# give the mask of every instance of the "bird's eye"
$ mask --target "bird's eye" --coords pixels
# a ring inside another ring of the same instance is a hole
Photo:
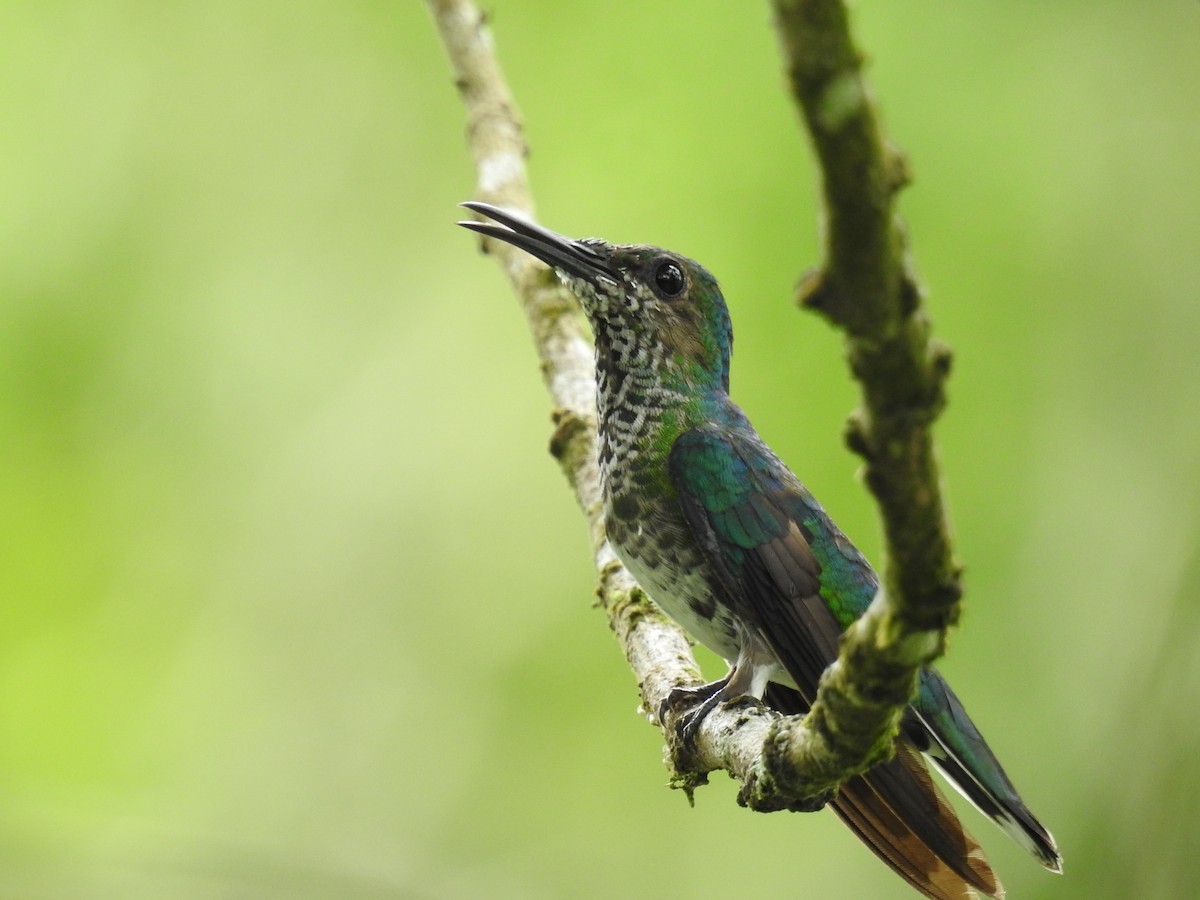
[[[671,298],[679,295],[685,287],[685,278],[680,266],[672,260],[664,260],[656,266],[653,275],[655,284],[665,297]]]

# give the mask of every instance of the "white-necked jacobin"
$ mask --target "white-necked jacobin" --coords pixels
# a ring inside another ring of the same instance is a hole
[[[769,448],[728,393],[733,329],[716,279],[697,262],[658,247],[568,238],[490,204],[469,202],[462,205],[493,220],[458,223],[481,234],[510,243],[548,264],[579,300],[594,331],[600,472],[609,539],[620,558],[651,598],[689,634],[729,662],[729,674],[708,688],[702,714],[721,700],[751,695],[790,715],[807,711],[822,673],[837,657],[841,632],[866,610],[880,586],[873,569],[786,465]],[[845,823],[907,882],[930,898],[997,897],[1004,893],[988,861],[930,777],[922,753],[979,809],[1052,871],[1061,871],[1061,859],[1052,836],[1029,811],[955,694],[934,667],[920,674],[918,691],[905,713],[893,758],[844,783],[829,803]]]

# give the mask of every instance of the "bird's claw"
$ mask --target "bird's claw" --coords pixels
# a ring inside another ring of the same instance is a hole
[[[662,723],[667,721],[667,716],[673,709],[683,706],[694,706],[680,715],[676,727],[676,732],[683,743],[689,744],[693,741],[704,719],[723,698],[723,690],[728,682],[724,679],[696,687],[675,687],[660,704],[658,711],[658,721]]]

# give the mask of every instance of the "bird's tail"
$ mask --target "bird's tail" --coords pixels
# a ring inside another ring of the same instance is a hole
[[[845,824],[901,877],[926,896],[938,900],[959,900],[968,896],[1003,897],[1004,891],[978,843],[960,822],[944,795],[937,789],[918,751],[901,742],[893,759],[845,782],[831,805]]]
[[[897,741],[895,757],[844,783],[830,805],[841,819],[876,855],[923,895],[938,900],[961,900],[966,897],[1003,898],[1004,890],[977,842],[961,823],[944,795],[936,786],[919,752],[905,741]],[[808,710],[800,695],[791,689],[772,684],[767,688],[767,703],[784,713],[799,714]]]
[[[920,690],[901,726],[902,733],[938,767],[952,785],[1051,872],[1062,873],[1062,860],[1053,837],[1024,804],[1002,767],[950,687],[936,671],[931,668],[922,672]]]

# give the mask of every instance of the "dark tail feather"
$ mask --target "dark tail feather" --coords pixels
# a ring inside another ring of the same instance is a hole
[[[999,798],[985,789],[952,757],[933,756],[933,761],[946,777],[983,813],[990,818],[1023,847],[1036,857],[1045,868],[1057,873],[1062,872],[1062,860],[1052,836],[1012,791],[1009,797]]]
[[[934,783],[918,751],[901,740],[894,759],[846,782],[831,804],[842,821],[896,873],[924,895],[935,900],[958,900],[973,895],[1002,898],[1004,891],[977,842],[962,826],[953,810]],[[803,713],[807,707],[798,693],[771,683],[767,691],[767,702],[773,707],[789,714]]]
[[[921,677],[921,688],[916,700],[904,718],[901,729],[913,745],[931,759],[953,786],[1050,871],[1062,873],[1062,859],[1051,834],[1026,807],[1000,764],[951,688],[935,670],[925,669]]]

